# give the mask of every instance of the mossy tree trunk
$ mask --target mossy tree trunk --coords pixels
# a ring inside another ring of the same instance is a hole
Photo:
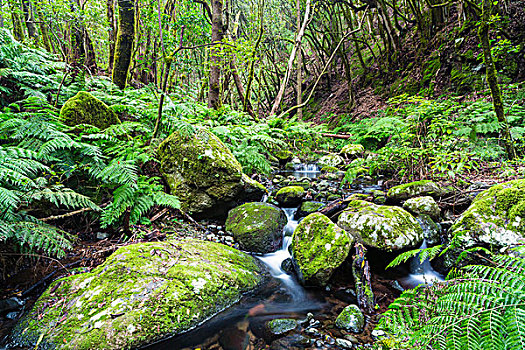
[[[115,48],[115,44],[116,30],[115,26],[114,5],[114,0],[107,0],[106,4],[107,6],[106,10],[107,18],[109,24],[108,35],[109,47],[108,68],[108,72],[111,72],[113,68],[113,64]]]
[[[491,0],[483,0],[482,15],[478,30],[478,34],[483,52],[484,61],[486,69],[486,78],[491,91],[494,109],[499,123],[500,123],[502,128],[501,135],[504,141],[507,155],[509,159],[513,159],[516,157],[516,153],[509,130],[509,127],[504,112],[501,89],[497,81],[497,74],[494,62],[492,57],[489,36],[490,17],[492,10],[492,4]]]
[[[371,274],[368,261],[366,259],[366,249],[363,244],[357,242],[355,246],[356,254],[353,258],[352,269],[353,276],[354,278],[358,304],[361,309],[368,313],[372,313],[375,306],[374,296],[371,284]]]
[[[47,51],[50,52],[54,53],[55,52],[51,39],[49,35],[48,25],[46,22],[46,18],[43,13],[40,3],[36,3],[38,4],[35,4],[35,11],[37,15],[38,19],[38,22],[41,34],[42,39],[42,43]]]
[[[119,10],[118,28],[113,65],[112,80],[119,88],[123,89],[126,85],[127,76],[131,60],[134,37],[135,21],[134,0],[118,0]]]
[[[16,4],[17,3],[13,0],[8,0],[8,3],[9,9],[11,13],[11,17],[13,25],[13,35],[15,39],[19,41],[23,41],[25,40],[25,36],[24,29],[22,26],[22,22],[20,14],[20,10]]]
[[[209,80],[208,107],[216,109],[216,108],[220,107],[220,93],[221,89],[220,87],[221,65],[221,50],[220,43],[222,40],[224,35],[222,14],[223,10],[223,4],[222,0],[211,0],[212,26],[212,41],[213,45],[210,50],[210,61],[211,63]]]

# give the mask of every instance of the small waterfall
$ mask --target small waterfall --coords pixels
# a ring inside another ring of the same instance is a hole
[[[406,277],[402,278],[400,282],[405,286],[409,288],[414,288],[420,285],[425,284],[431,285],[433,282],[440,281],[444,281],[444,276],[435,271],[432,267],[428,258],[421,262],[419,254],[412,258],[410,262],[410,274]],[[427,242],[425,238],[419,248],[420,249],[427,249]]]
[[[294,170],[283,170],[278,172],[278,174],[285,176],[291,175],[298,179],[303,177],[307,177],[313,179],[313,178],[317,178],[320,174],[320,172],[319,168],[317,164],[297,164]]]
[[[305,299],[305,293],[303,287],[299,285],[293,277],[282,270],[281,264],[287,259],[291,257],[289,250],[289,248],[292,242],[292,236],[294,231],[298,224],[298,220],[294,220],[294,215],[298,208],[282,208],[286,215],[288,220],[286,225],[283,230],[283,240],[281,249],[273,253],[266,254],[258,257],[269,269],[272,276],[282,281],[282,282],[292,297],[293,301],[297,302]]]

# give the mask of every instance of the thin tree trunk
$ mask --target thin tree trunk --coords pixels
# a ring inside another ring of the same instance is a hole
[[[217,109],[220,105],[220,95],[221,89],[220,85],[221,67],[221,51],[220,43],[222,40],[224,35],[223,28],[222,12],[223,8],[223,4],[222,0],[211,0],[212,8],[212,41],[213,45],[210,50],[210,61],[211,65],[210,70],[209,84],[208,101],[208,107],[210,108]]]
[[[296,89],[297,97],[296,101],[297,105],[302,105],[302,55],[301,44],[299,41],[298,47],[297,60],[297,64]],[[296,24],[298,29],[301,23],[300,18],[301,11],[300,0],[296,0],[296,7],[297,15]],[[302,120],[303,112],[303,108],[297,108],[297,116],[299,120]]]
[[[290,77],[298,47],[300,46],[302,38],[304,34],[309,18],[311,5],[311,1],[307,0],[306,5],[305,14],[302,25],[298,30],[295,40],[295,44],[290,55],[287,68],[284,79],[282,81],[280,88],[273,105],[271,110],[270,115],[274,115],[278,109],[281,103],[284,93],[287,84]]]
[[[13,35],[16,40],[21,42],[25,40],[25,36],[24,29],[22,25],[22,21],[20,15],[19,10],[16,5],[16,4],[13,3],[13,0],[9,1],[8,0],[9,9],[11,13],[12,22],[13,24]]]
[[[355,283],[358,304],[360,308],[369,314],[373,312],[375,304],[373,291],[371,285],[371,275],[369,265],[366,259],[366,248],[360,243],[356,243],[355,247],[356,251],[356,255],[353,257],[352,270]]]
[[[516,153],[509,130],[508,124],[504,112],[501,90],[497,81],[496,68],[491,54],[491,50],[489,38],[489,21],[492,9],[492,4],[491,0],[484,0],[483,2],[481,23],[478,29],[478,34],[482,47],[486,72],[487,81],[490,88],[493,102],[494,110],[496,114],[498,121],[502,126],[502,136],[504,140],[506,151],[508,158],[512,160],[516,157]]]
[[[108,70],[107,68],[107,72],[112,72],[113,66],[115,47],[116,30],[115,26],[114,5],[114,0],[107,0],[106,5],[107,6],[106,10],[107,18],[109,25],[108,35],[109,45]]]
[[[119,10],[118,30],[115,50],[112,77],[113,82],[120,88],[123,89],[126,85],[127,77],[131,59],[133,45],[135,24],[134,17],[135,16],[134,9],[134,0],[118,0]]]
[[[38,33],[37,32],[32,12],[31,3],[27,0],[22,0],[22,5],[24,16],[25,22],[28,32],[28,36],[31,38],[36,38]]]

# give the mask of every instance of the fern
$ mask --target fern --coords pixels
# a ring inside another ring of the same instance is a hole
[[[404,349],[525,349],[525,274],[525,260],[520,257],[498,255],[492,257],[493,264],[489,266],[479,265],[470,265],[464,268],[454,278],[442,283],[437,283],[432,286],[404,292],[389,308],[380,322],[380,327],[393,337],[401,341]]]

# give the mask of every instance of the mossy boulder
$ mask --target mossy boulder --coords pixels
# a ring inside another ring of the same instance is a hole
[[[387,195],[387,199],[394,201],[399,201],[406,200],[413,197],[423,196],[427,196],[438,197],[444,194],[445,191],[438,185],[434,182],[429,180],[422,180],[413,182],[392,187],[388,190]]]
[[[419,245],[423,239],[423,231],[419,224],[412,215],[400,207],[379,205],[360,200],[353,200],[349,204],[346,210],[339,216],[338,225],[358,240],[367,246],[387,251],[393,251],[408,248],[413,248]]]
[[[263,279],[261,267],[253,257],[227,246],[211,242],[189,239],[189,240],[146,243],[131,245],[120,248],[107,259],[105,263],[87,273],[75,275],[57,280],[39,298],[30,312],[19,321],[12,333],[11,339],[17,346],[34,348],[39,342],[38,348],[51,349],[124,349],[137,348],[149,343],[190,330],[238,301],[244,292],[254,289]]]
[[[235,239],[239,244],[241,249],[246,251],[263,254],[276,251],[281,247],[283,229],[287,222],[287,217],[283,210],[271,204],[259,202],[247,203],[230,210],[225,224],[226,230],[232,234]]]
[[[60,117],[66,125],[73,126],[80,124],[89,124],[95,126],[100,129],[104,129],[112,125],[120,123],[120,122],[117,116],[105,103],[94,97],[89,93],[85,91],[80,91],[73,97],[67,100],[61,109],[60,113]]]
[[[199,129],[192,135],[185,135],[179,132],[174,133],[161,143],[158,149],[158,154],[161,166],[160,170],[167,182],[172,193],[179,197],[183,210],[198,217],[211,217],[224,216],[235,204],[236,200],[242,192],[244,186],[241,166],[226,145],[220,141],[217,137],[205,129]]]
[[[440,215],[440,209],[436,201],[432,197],[428,196],[424,196],[422,197],[417,197],[411,198],[404,202],[403,208],[412,213],[416,215],[427,215],[431,217],[431,218],[435,220],[439,219]]]
[[[327,284],[335,269],[341,265],[347,257],[354,240],[343,230],[333,223],[329,218],[322,214],[318,213],[314,213],[309,215],[300,222],[294,232],[292,240],[292,260],[299,279],[303,285],[312,285],[323,286]]]
[[[344,163],[344,159],[340,156],[336,154],[330,154],[323,156],[318,160],[318,164],[322,167],[336,167]]]
[[[340,154],[347,155],[345,156],[355,157],[363,154],[365,149],[364,148],[361,144],[347,144],[341,149]]]
[[[450,236],[459,236],[463,244],[463,249],[477,245],[490,245],[494,247],[500,247],[517,244],[525,243],[525,179],[520,179],[496,185],[478,195],[474,200],[471,205],[458,219],[450,229]]]
[[[308,202],[303,202],[299,208],[296,214],[296,218],[301,218],[318,211],[325,206],[325,204],[321,202],[313,201],[306,201]]]
[[[364,326],[364,316],[358,306],[352,304],[347,306],[343,310],[336,319],[335,324],[338,328],[346,330],[355,333],[362,333]]]
[[[265,194],[268,194],[268,191],[264,185],[246,175],[247,174],[243,174],[241,179],[243,186],[242,195],[241,193],[240,198],[244,201],[260,201]]]
[[[301,203],[306,190],[300,186],[287,186],[282,188],[276,193],[275,198],[277,202],[281,205],[285,207],[292,207],[297,205]]]
[[[296,320],[288,318],[284,318],[280,319],[274,319],[267,322],[265,326],[267,332],[270,339],[279,337],[283,336],[297,328],[298,324]]]

